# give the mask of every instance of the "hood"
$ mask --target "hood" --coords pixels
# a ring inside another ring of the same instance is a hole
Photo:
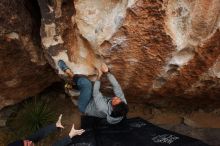
[[[108,102],[108,105],[109,109],[108,107],[107,119],[108,123],[112,124],[116,124],[120,122],[123,118],[124,117],[114,117],[110,116],[112,112],[113,109],[112,108],[111,101]]]

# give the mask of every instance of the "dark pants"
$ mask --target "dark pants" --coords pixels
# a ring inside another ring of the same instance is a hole
[[[36,143],[40,141],[46,137],[50,134],[56,131],[57,131],[57,129],[56,124],[53,124],[49,125],[45,127],[38,130],[38,131],[31,135],[26,138],[25,140],[28,140],[33,142]],[[63,138],[59,140],[58,140],[53,144],[51,145],[54,146],[66,146],[72,142],[72,141],[69,136],[67,136]],[[15,141],[7,145],[10,146],[18,146],[23,145],[23,140],[17,140],[19,141]]]
[[[92,97],[92,84],[90,80],[85,76],[81,76],[75,75],[73,78],[73,80],[77,86],[80,92],[80,95],[78,99],[78,107],[80,112],[84,113],[88,104]]]
[[[40,129],[31,135],[26,138],[26,140],[29,140],[35,143],[39,142],[40,141],[46,137],[50,134],[56,131],[57,129],[56,124],[52,124],[50,125],[49,125]]]

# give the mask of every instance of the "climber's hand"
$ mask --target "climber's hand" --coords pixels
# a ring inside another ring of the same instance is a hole
[[[109,71],[108,66],[104,63],[102,63],[101,67],[101,71],[105,73]]]
[[[57,122],[56,123],[56,127],[58,128],[62,128],[63,129],[64,128],[61,122],[62,116],[62,114],[60,114],[60,115]]]
[[[103,73],[101,70],[102,69],[97,69],[98,73],[98,76],[97,78],[99,81]]]
[[[70,139],[71,138],[77,135],[80,135],[86,131],[84,129],[76,130],[74,126],[74,125],[73,123],[71,130],[69,134]]]

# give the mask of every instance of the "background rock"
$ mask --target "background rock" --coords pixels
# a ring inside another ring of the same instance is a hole
[[[158,125],[163,124],[178,125],[182,123],[182,118],[179,114],[175,113],[167,112],[163,112],[165,113],[154,113],[154,117],[148,121],[150,121],[150,122]]]
[[[129,101],[141,102],[143,101],[168,107],[183,106],[196,109],[205,107],[214,108],[219,106],[219,67],[220,41],[219,24],[220,2],[217,0],[198,0],[194,1],[182,0],[166,0],[162,1],[158,0],[152,0],[148,1],[140,0],[113,0],[106,2],[98,0],[89,1],[71,0],[62,1],[56,0],[50,3],[42,0],[38,0],[41,10],[42,16],[41,35],[44,49],[47,54],[47,58],[52,66],[63,77],[63,72],[57,68],[57,61],[62,58],[72,70],[77,74],[96,75],[96,71],[93,67],[99,68],[101,62],[105,61],[122,86]],[[212,107],[204,106],[212,103]]]
[[[40,19],[41,17],[37,1],[33,0],[20,0],[22,1],[14,0],[10,1],[6,0],[1,0],[0,3],[0,43],[0,66],[1,70],[0,75],[0,91],[1,89],[0,98],[0,109],[6,106],[14,104],[21,101],[29,96],[34,96],[52,83],[58,80],[54,72],[48,64],[47,64],[43,54],[40,43],[41,42],[39,33],[40,29]]]
[[[189,115],[184,117],[184,122],[187,126],[188,125],[192,127],[199,128],[220,128],[220,116],[214,113],[198,112],[195,111],[193,112]]]

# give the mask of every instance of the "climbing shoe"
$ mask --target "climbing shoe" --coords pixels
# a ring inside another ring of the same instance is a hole
[[[62,60],[59,60],[58,63],[59,68],[63,71],[65,71],[66,70],[70,68],[65,64],[66,63]]]
[[[64,87],[66,88],[64,89],[73,89],[73,86],[71,84],[67,83],[66,83]]]

